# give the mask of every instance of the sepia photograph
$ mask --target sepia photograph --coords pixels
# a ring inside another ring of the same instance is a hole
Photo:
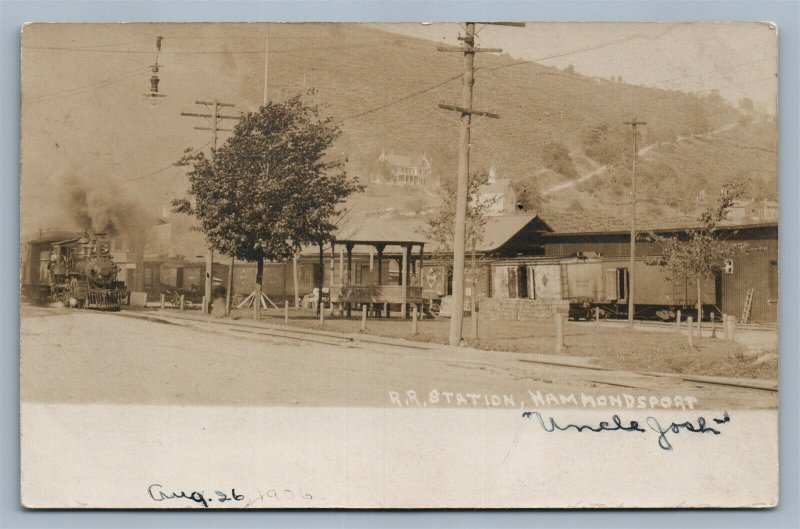
[[[232,509],[767,508],[778,505],[778,484],[778,26],[769,22],[452,22],[387,23],[29,23],[21,28],[20,219],[20,502],[28,509]]]

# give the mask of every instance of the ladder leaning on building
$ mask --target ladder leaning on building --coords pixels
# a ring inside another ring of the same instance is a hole
[[[749,318],[751,309],[754,292],[754,288],[749,288],[747,291],[746,298],[742,313],[741,322],[743,324],[747,323]]]

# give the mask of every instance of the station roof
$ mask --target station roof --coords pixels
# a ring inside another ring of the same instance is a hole
[[[630,224],[625,228],[621,228],[593,231],[589,230],[563,231],[552,232],[544,235],[549,238],[568,237],[622,235],[630,235]],[[687,222],[682,224],[677,224],[670,226],[652,227],[647,224],[637,225],[636,230],[638,234],[647,233],[670,233],[683,232],[702,229],[699,225]],[[722,223],[717,226],[717,230],[722,231],[730,231],[754,229],[762,229],[777,228],[779,224],[775,221],[769,221],[769,222],[738,224],[728,222]]]
[[[346,223],[339,228],[334,244],[339,245],[349,244],[369,246],[382,245],[400,247],[408,245],[424,245],[433,250],[436,243],[424,234],[428,223],[422,217],[385,216],[354,220]],[[527,239],[531,232],[551,232],[552,228],[535,214],[492,216],[487,218],[482,241],[478,245],[477,251],[484,253],[493,252],[518,238]],[[301,253],[306,255],[317,253],[319,247],[307,247]]]

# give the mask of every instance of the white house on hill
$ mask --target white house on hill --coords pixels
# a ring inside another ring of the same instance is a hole
[[[487,204],[487,214],[493,216],[515,214],[517,210],[518,197],[510,179],[497,178],[497,174],[496,170],[493,166],[489,171],[487,183],[480,187],[478,193],[478,201],[482,204]]]
[[[438,182],[432,175],[432,159],[424,152],[420,155],[409,155],[397,154],[390,151],[388,153],[384,150],[378,158],[379,170],[373,173],[370,179],[371,183],[394,185],[412,185],[426,187],[438,186]]]

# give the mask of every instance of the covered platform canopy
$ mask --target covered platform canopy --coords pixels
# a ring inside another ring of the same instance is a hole
[[[349,316],[354,303],[367,303],[374,309],[377,304],[388,316],[390,304],[400,304],[400,314],[405,318],[409,305],[422,306],[422,285],[412,285],[412,275],[423,268],[424,247],[431,242],[423,233],[424,225],[399,221],[386,222],[381,219],[370,219],[360,223],[350,222],[338,230],[336,237],[330,244],[332,256],[339,250],[339,282],[330,286],[330,298],[332,302],[343,303]],[[369,254],[369,267],[367,277],[362,277],[361,284],[355,284],[353,274],[352,258],[355,247],[366,248]],[[397,284],[390,284],[385,274],[383,266],[387,247],[392,259],[398,259],[400,272]],[[418,250],[416,258],[412,255]],[[332,279],[336,275],[331,273]]]
[[[416,279],[422,271],[426,247],[429,253],[442,253],[435,242],[425,235],[427,224],[423,218],[417,216],[388,215],[349,220],[339,228],[334,239],[327,244],[318,248],[320,265],[324,270],[326,250],[330,251],[330,301],[342,304],[349,314],[353,303],[367,304],[374,308],[376,304],[386,311],[392,303],[400,306],[401,314],[405,315],[408,307],[422,304],[422,287]],[[553,230],[535,214],[490,216],[486,223],[483,236],[475,251],[485,255],[514,255],[541,248],[541,234]],[[390,280],[386,273],[384,265],[387,259],[397,261],[399,272],[397,280]],[[361,264],[369,257],[369,268],[354,274],[353,254],[358,254]]]

